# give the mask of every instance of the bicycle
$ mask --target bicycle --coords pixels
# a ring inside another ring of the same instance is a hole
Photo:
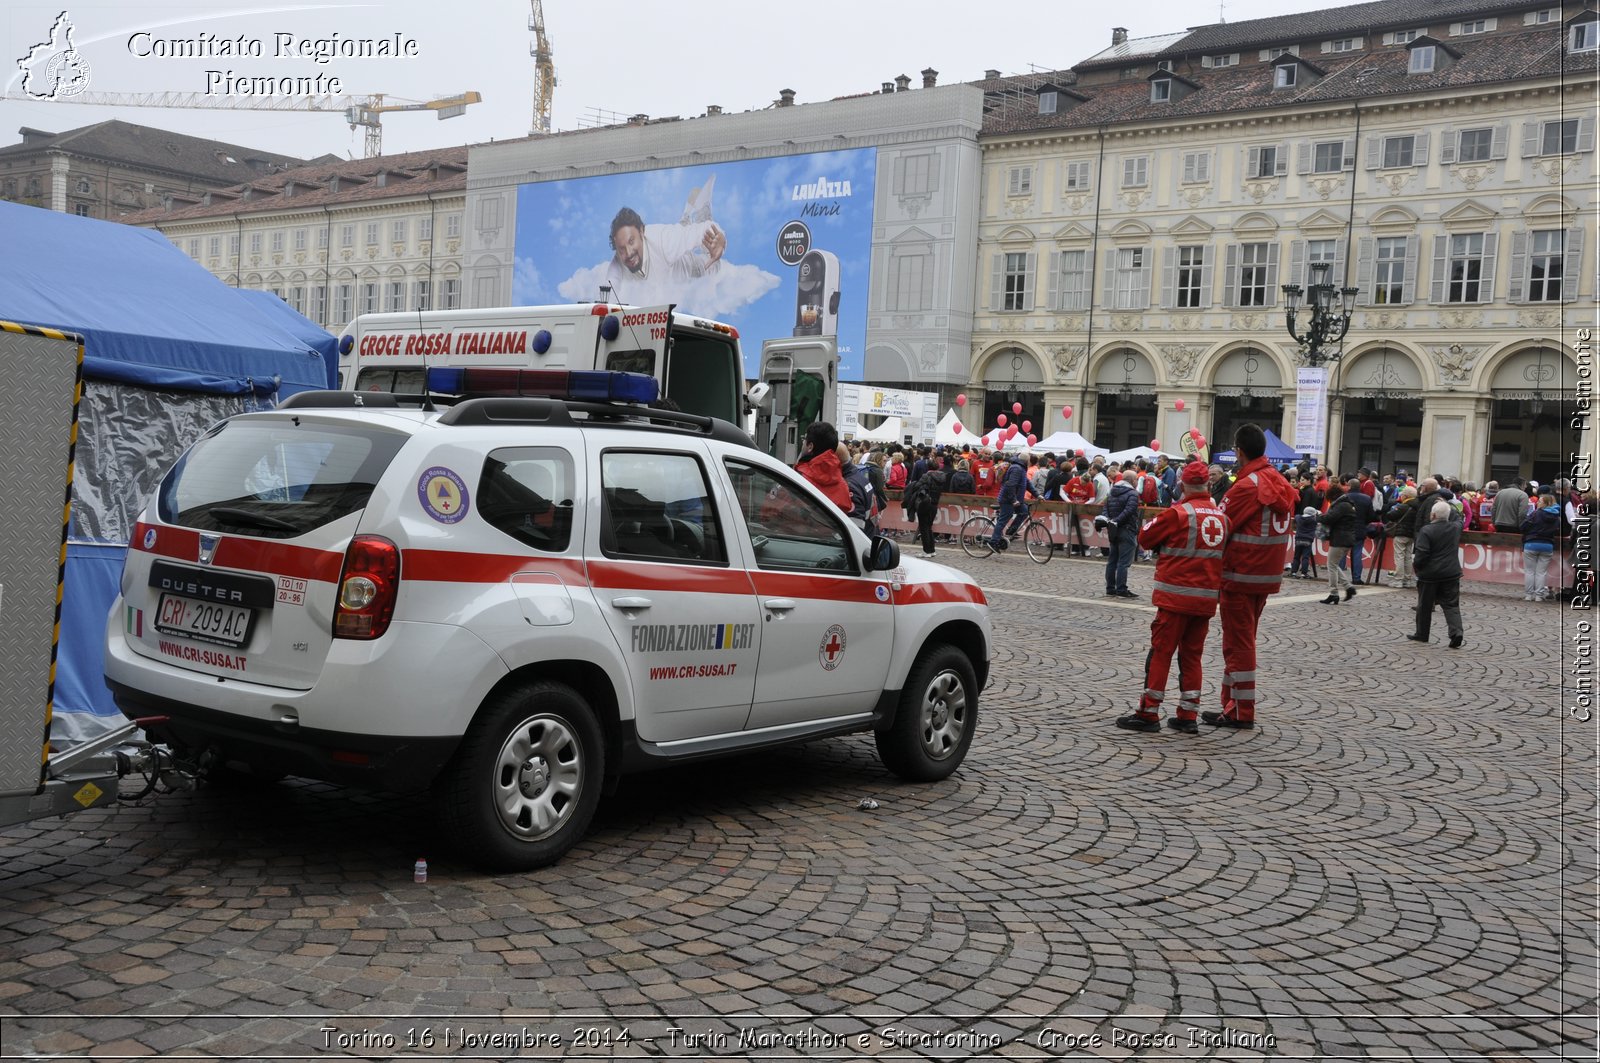
[[[958,537],[960,546],[969,557],[980,559],[990,556],[994,551],[991,541],[996,529],[997,515],[980,515],[972,516],[962,524]],[[1054,544],[1046,524],[1037,517],[1030,515],[1025,520],[1012,540],[1021,539],[1030,559],[1039,564],[1047,564],[1054,552]]]

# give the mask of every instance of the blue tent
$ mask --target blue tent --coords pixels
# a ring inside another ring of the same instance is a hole
[[[131,522],[167,463],[212,423],[235,412],[270,405],[295,392],[329,387],[336,378],[335,338],[295,313],[274,296],[247,294],[226,286],[156,232],[0,201],[0,228],[9,251],[0,267],[0,319],[75,332],[85,338],[84,385],[75,475],[72,540],[69,545],[55,696],[56,736],[69,740],[90,737],[120,717],[103,683],[102,647],[109,608],[116,595]]]
[[[1270,429],[1265,429],[1266,445],[1265,458],[1274,463],[1298,461],[1304,455],[1294,450]],[[1236,460],[1236,455],[1231,449],[1213,454],[1212,461],[1219,464],[1230,464]]]

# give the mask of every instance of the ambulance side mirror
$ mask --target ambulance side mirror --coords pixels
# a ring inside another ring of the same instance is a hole
[[[896,541],[884,535],[875,535],[868,550],[863,557],[863,566],[866,571],[886,571],[896,568],[900,562],[900,551]]]

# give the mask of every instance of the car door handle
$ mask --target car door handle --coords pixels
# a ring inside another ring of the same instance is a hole
[[[640,610],[649,608],[653,604],[651,599],[639,596],[624,596],[613,598],[611,604],[615,607],[622,610]]]
[[[774,598],[764,600],[763,604],[765,608],[773,612],[783,613],[793,610],[797,604],[795,600],[787,598]]]

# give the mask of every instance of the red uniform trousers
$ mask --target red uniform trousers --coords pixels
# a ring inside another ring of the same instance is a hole
[[[1266,595],[1241,593],[1224,588],[1219,598],[1221,622],[1224,671],[1219,691],[1223,715],[1245,722],[1253,722],[1256,703],[1257,634],[1259,620],[1266,601]]]
[[[1159,609],[1151,626],[1151,647],[1146,660],[1145,689],[1139,701],[1138,715],[1148,718],[1158,717],[1175,651],[1178,657],[1180,697],[1176,715],[1179,719],[1197,720],[1202,681],[1202,656],[1211,616]]]

